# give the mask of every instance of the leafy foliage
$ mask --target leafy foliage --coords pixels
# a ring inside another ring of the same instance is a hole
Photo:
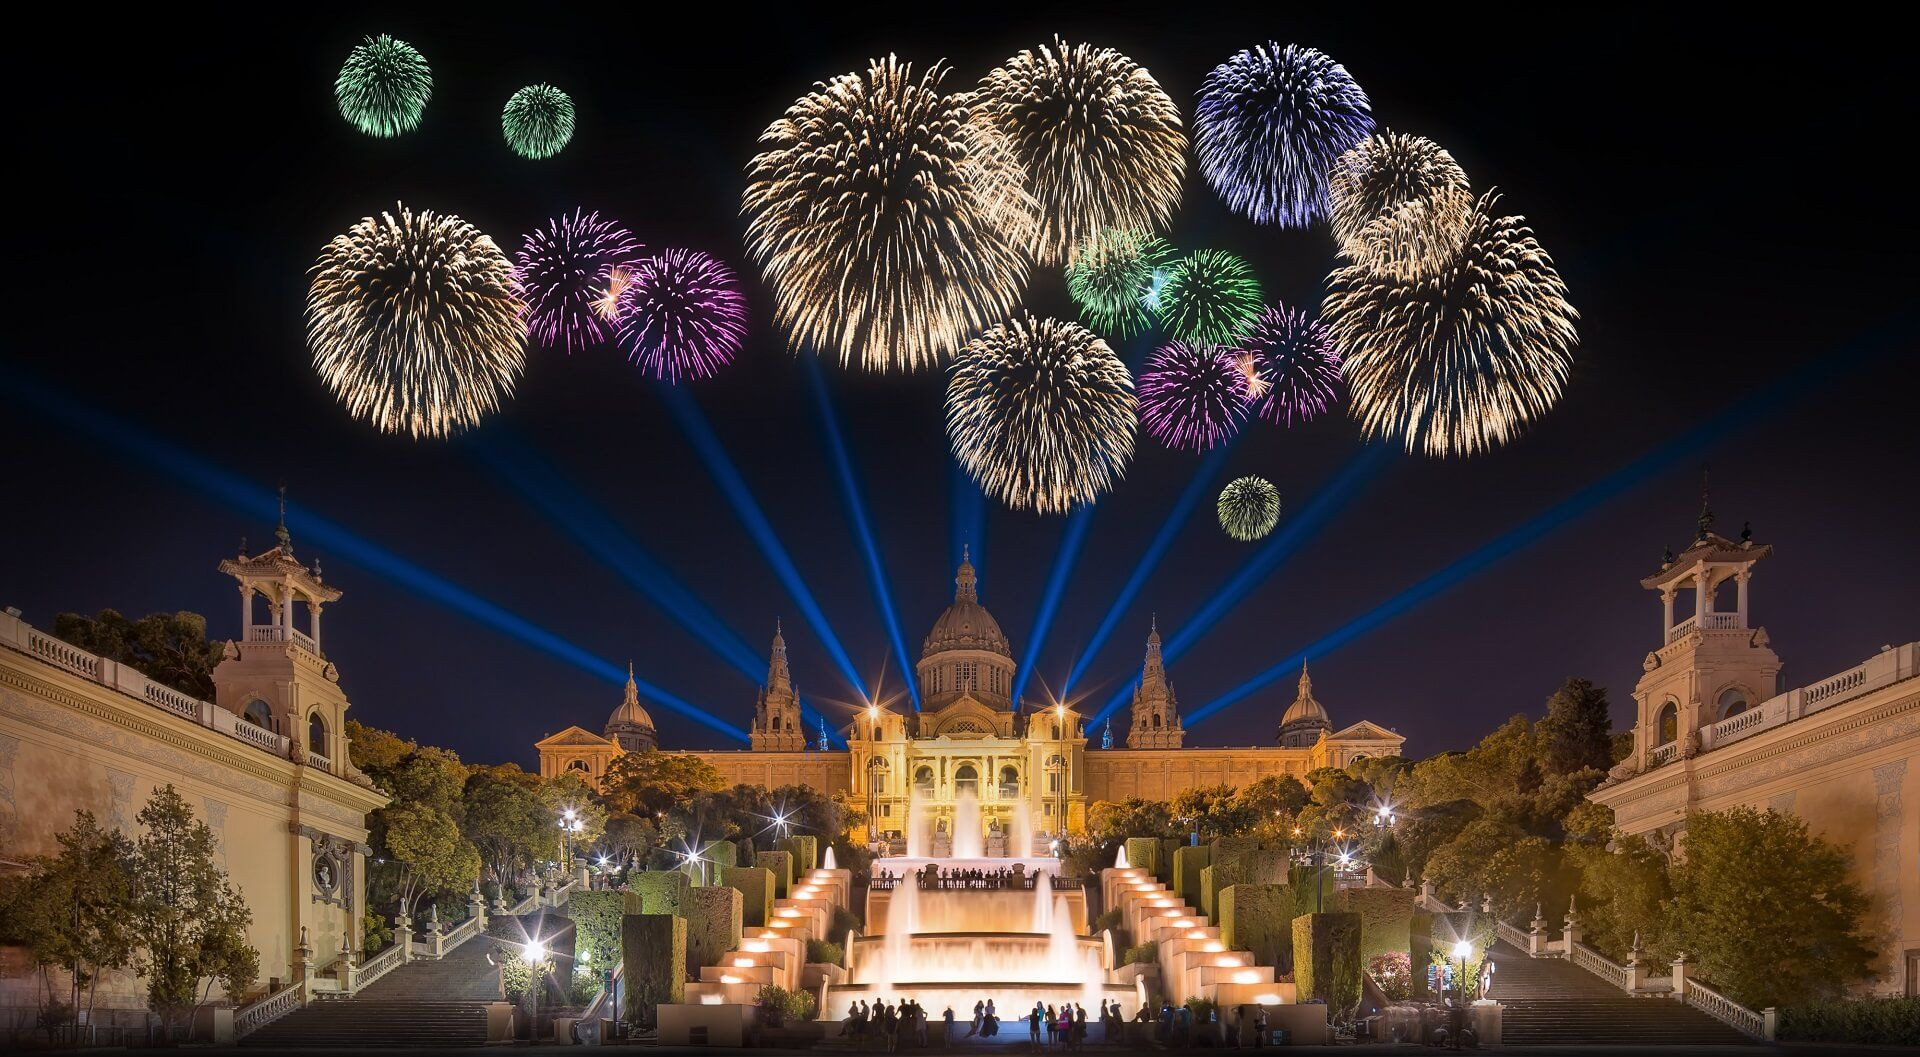
[[[817,997],[811,992],[804,989],[790,991],[777,985],[768,984],[762,986],[756,994],[756,1003],[762,1011],[762,1015],[774,1023],[785,1021],[806,1021],[812,1019],[816,1011]]]
[[[222,647],[206,640],[206,618],[193,612],[153,613],[133,621],[112,609],[103,609],[93,618],[74,613],[56,614],[52,634],[78,648],[131,667],[159,683],[202,700],[211,701],[214,695],[212,672],[221,659]]]
[[[1157,961],[1158,950],[1156,940],[1127,947],[1120,957],[1121,964],[1151,964]]]
[[[840,944],[824,940],[810,938],[807,942],[806,951],[806,962],[811,963],[822,963],[840,965],[844,956],[844,949]]]
[[[1778,1038],[1783,1041],[1808,1041],[1913,1047],[1920,1046],[1920,997],[1891,996],[1849,1000],[1838,1000],[1789,1006],[1781,1010]]]
[[[717,791],[724,787],[724,779],[713,765],[697,756],[649,751],[623,753],[609,766],[603,780],[604,799],[616,811],[659,817],[697,793]]]
[[[26,873],[0,880],[0,942],[21,947],[40,972],[47,992],[42,1021],[50,1035],[80,1008],[79,993],[84,988],[90,1009],[100,979],[110,971],[128,968],[135,959],[134,940],[127,917],[132,901],[131,842],[119,832],[103,830],[90,812],[76,812],[74,827],[57,835],[59,855],[33,859]],[[63,1004],[53,998],[50,969],[57,967],[68,970],[74,999]]]
[[[1390,1002],[1405,1002],[1413,1000],[1413,990],[1411,960],[1407,952],[1389,952],[1376,955],[1367,961],[1367,973]]]
[[[624,912],[624,893],[610,891],[576,891],[569,893],[567,911],[576,928],[576,950],[581,962],[596,981],[604,971],[614,968],[619,960],[622,939],[621,922]]]
[[[235,1000],[254,984],[260,959],[246,941],[252,913],[216,861],[217,849],[214,835],[172,785],[156,790],[136,818],[144,830],[132,845],[127,864],[134,881],[127,915],[131,938],[148,990],[149,1005],[168,1025],[177,1025],[197,1002],[199,983],[218,984]]]

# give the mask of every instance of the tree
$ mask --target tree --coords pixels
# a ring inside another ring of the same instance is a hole
[[[1230,785],[1191,787],[1177,794],[1169,804],[1171,814],[1184,830],[1198,831],[1203,838],[1242,835],[1262,821]]]
[[[221,659],[222,646],[206,641],[206,618],[193,612],[155,613],[132,621],[113,609],[103,609],[93,618],[69,612],[55,615],[53,635],[83,650],[128,665],[157,682],[199,699],[211,701],[214,695],[212,672]]]
[[[1291,821],[1308,803],[1309,795],[1305,786],[1296,778],[1290,775],[1269,775],[1256,780],[1240,790],[1236,796],[1239,804],[1255,822],[1254,829],[1280,832],[1285,827],[1291,827]]]
[[[1570,678],[1548,699],[1546,715],[1539,724],[1543,762],[1549,772],[1569,775],[1590,769],[1604,774],[1612,765],[1612,726],[1607,691],[1585,678]]]
[[[1671,941],[1691,956],[1701,977],[1749,1008],[1790,1005],[1839,996],[1855,983],[1870,976],[1873,952],[1861,930],[1869,899],[1851,878],[1849,857],[1843,849],[1811,834],[1805,822],[1794,816],[1742,807],[1723,812],[1696,813],[1688,818],[1681,860],[1672,868]]]
[[[503,892],[518,879],[537,854],[550,848],[556,829],[538,792],[539,779],[516,766],[509,765],[474,767],[463,788],[461,826],[466,836],[475,846],[490,877]]]
[[[201,980],[221,983],[230,997],[237,1000],[257,976],[258,956],[245,941],[252,914],[215,860],[216,842],[210,828],[195,818],[191,807],[170,784],[154,792],[137,817],[144,831],[133,844],[129,861],[133,884],[129,923],[140,970],[147,979],[149,1005],[170,1033],[195,1003]]]
[[[559,827],[563,815],[570,810],[581,828],[572,835],[571,846],[578,855],[600,841],[605,829],[608,812],[596,799],[595,791],[578,772],[564,772],[554,778],[543,780],[539,788],[539,795],[547,815],[550,829],[548,848],[558,856],[558,850],[566,845],[567,834]]]
[[[1162,837],[1175,835],[1177,831],[1169,806],[1166,802],[1149,800],[1138,797],[1129,797],[1119,802],[1095,801],[1089,806],[1088,827],[1091,835],[1103,843],[1131,837]]]
[[[27,874],[8,879],[0,893],[0,940],[24,948],[41,972],[49,1013],[61,1005],[53,995],[50,968],[65,968],[70,975],[71,1001],[66,1004],[68,1015],[80,1009],[80,993],[84,988],[90,1010],[99,980],[109,971],[127,968],[134,959],[133,941],[128,921],[133,889],[127,863],[132,845],[120,832],[102,830],[91,812],[79,811],[72,828],[57,835],[59,855],[34,859]],[[42,1019],[50,1035],[67,1016],[47,1016]]]
[[[456,821],[442,809],[426,803],[414,801],[396,801],[370,815],[369,839],[382,863],[376,863],[394,877],[394,893],[402,910],[410,915],[420,904],[421,897],[464,890],[479,877],[481,865],[478,849],[462,833]]]
[[[617,813],[608,816],[601,841],[601,853],[621,864],[630,864],[642,861],[659,840],[659,831],[653,820],[629,813]]]
[[[1614,840],[1612,849],[1588,844],[1574,844],[1567,849],[1568,862],[1578,873],[1579,910],[1587,943],[1617,960],[1624,960],[1638,935],[1647,951],[1671,955],[1673,947],[1665,935],[1666,905],[1671,896],[1667,857],[1641,836],[1620,835]],[[1566,904],[1548,904],[1545,908],[1552,922]]]
[[[694,755],[665,753],[650,749],[642,752],[627,752],[616,758],[608,768],[602,784],[604,798],[615,810],[658,816],[676,805],[689,800],[695,793],[717,791],[725,787],[724,778],[712,764]]]

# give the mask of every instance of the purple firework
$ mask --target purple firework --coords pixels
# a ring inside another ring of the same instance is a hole
[[[1139,379],[1137,391],[1140,417],[1146,430],[1170,449],[1207,450],[1234,436],[1246,418],[1249,393],[1247,378],[1224,351],[1216,346],[1173,341],[1155,350]]]
[[[1338,157],[1371,134],[1375,125],[1367,96],[1342,65],[1314,48],[1269,43],[1242,51],[1208,73],[1198,94],[1195,121],[1195,145],[1203,174],[1229,207],[1259,222],[1302,228],[1328,215],[1327,171]]]
[[[1309,421],[1323,412],[1337,398],[1342,369],[1341,358],[1326,327],[1303,312],[1278,303],[1259,314],[1230,353],[1249,378],[1258,413],[1265,420],[1286,426]]]
[[[746,334],[747,306],[734,271],[722,261],[696,250],[670,249],[638,262],[619,297],[617,340],[634,364],[675,384],[683,377],[707,379],[734,359]]]
[[[572,216],[562,216],[525,236],[512,273],[513,290],[525,305],[521,313],[529,335],[543,346],[563,348],[569,353],[604,342],[610,334],[617,291],[627,272],[644,252],[644,246],[624,227],[610,219],[577,210]]]

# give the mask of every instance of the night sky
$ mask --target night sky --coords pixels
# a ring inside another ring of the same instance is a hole
[[[516,5],[517,18],[436,18],[320,5],[289,26],[98,23],[20,59],[33,93],[13,107],[14,176],[39,185],[10,209],[10,326],[0,398],[6,441],[0,599],[45,629],[58,611],[197,609],[220,639],[237,635],[234,588],[213,566],[240,544],[271,545],[271,516],[137,455],[74,418],[74,407],[178,447],[256,489],[290,488],[296,547],[346,593],[325,615],[326,644],[360,720],[486,760],[534,761],[532,742],[573,722],[597,730],[620,697],[617,683],[406,588],[356,556],[313,543],[301,517],[324,517],[613,664],[745,728],[756,686],[491,470],[482,452],[528,449],[684,584],[760,657],[781,618],[802,694],[829,709],[855,695],[651,384],[612,350],[573,355],[535,349],[518,395],[478,436],[417,443],[352,422],[311,372],[301,320],[306,270],[328,237],[397,201],[465,216],[511,251],[526,230],[576,206],[616,214],[651,246],[683,245],[723,255],[748,275],[756,327],[741,361],[691,392],[867,683],[898,690],[901,678],[840,490],[807,370],[771,326],[770,296],[742,252],[741,173],[760,130],[811,84],[891,51],[920,65],[948,58],[955,87],[1053,33],[1117,47],[1146,65],[1190,117],[1200,77],[1234,51],[1269,39],[1315,45],[1342,62],[1369,93],[1382,126],[1433,137],[1536,229],[1583,315],[1575,374],[1562,404],[1510,446],[1472,459],[1368,458],[1343,413],[1289,430],[1254,422],[1074,690],[1094,711],[1136,672],[1151,614],[1170,637],[1256,553],[1214,525],[1210,498],[1229,477],[1256,472],[1277,483],[1302,543],[1170,668],[1189,714],[1304,649],[1336,727],[1364,717],[1399,729],[1415,757],[1469,744],[1510,713],[1533,710],[1569,674],[1603,682],[1626,723],[1642,656],[1657,645],[1659,601],[1635,582],[1690,540],[1706,467],[1719,530],[1776,545],[1753,585],[1753,610],[1798,686],[1920,635],[1913,378],[1911,167],[1897,162],[1911,110],[1908,61],[1885,39],[1841,39],[1819,25],[1671,24],[1664,13],[1548,27],[1523,14],[1469,24],[1451,13],[1337,20],[1160,5],[1051,16],[1032,3],[1002,13],[972,5],[910,5],[904,17],[838,21],[823,6],[679,8],[708,26],[676,25],[636,7]],[[940,375],[866,375],[824,364],[910,656],[947,600],[964,518],[943,436]],[[1127,479],[1096,508],[1027,696],[1057,688],[1201,461],[1144,438]],[[1327,232],[1261,229],[1225,211],[1191,166],[1172,242],[1246,254],[1271,296],[1313,307],[1334,257]],[[415,44],[434,66],[434,95],[418,132],[386,142],[357,133],[335,111],[331,80],[352,45],[382,31]],[[1025,658],[1066,521],[992,508],[972,539],[987,604]],[[555,160],[524,162],[501,143],[497,112],[513,89],[541,80],[562,86],[579,107],[576,138]],[[1191,727],[1190,744],[1265,744],[1295,690],[1290,672]],[[652,704],[665,747],[734,747],[726,736]],[[1071,314],[1058,270],[1038,271],[1027,307]],[[1418,601],[1345,637],[1334,633],[1397,598]],[[1346,471],[1350,497],[1314,505]],[[1439,591],[1401,594],[1450,566]]]

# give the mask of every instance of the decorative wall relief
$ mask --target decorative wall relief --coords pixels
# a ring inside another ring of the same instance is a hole
[[[19,813],[15,791],[15,764],[20,743],[19,739],[0,733],[0,850],[10,850],[18,830]]]
[[[135,775],[112,768],[106,768],[108,785],[107,828],[131,834],[134,829],[134,811],[132,804]]]
[[[1898,759],[1873,768],[1876,804],[1875,850],[1875,888],[1886,895],[1886,919],[1893,922],[1901,922],[1904,910],[1901,892],[1901,839],[1900,826],[1904,809],[1904,786],[1907,759]],[[1904,968],[1894,965],[1889,971],[1898,977]]]
[[[227,804],[207,796],[203,801],[203,809],[207,824],[215,838],[223,870],[229,868],[228,850],[224,832],[227,818]]]

